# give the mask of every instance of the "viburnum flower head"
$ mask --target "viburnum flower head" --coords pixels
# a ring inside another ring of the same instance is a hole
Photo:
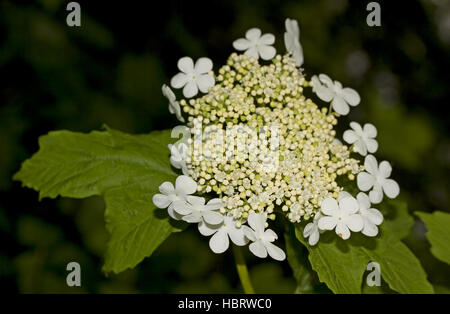
[[[208,73],[212,70],[213,65],[212,61],[208,58],[203,57],[203,58],[198,59],[194,65],[192,58],[188,57],[184,57],[178,60],[178,67],[181,72],[174,76],[171,80],[171,86],[174,88],[183,88],[183,95],[188,98],[190,98],[198,94],[198,90],[204,93],[208,92],[209,88],[214,85],[214,77]]]
[[[366,153],[375,153],[378,147],[376,127],[369,123],[362,126],[356,122],[350,122],[351,129],[343,133],[344,144],[338,137],[335,127],[340,117],[349,113],[351,107],[357,106],[361,100],[357,92],[324,74],[314,75],[309,81],[299,66],[303,65],[303,51],[299,40],[300,31],[296,20],[286,18],[284,40],[286,53],[277,55],[274,47],[275,37],[256,28],[249,29],[243,38],[235,40],[232,45],[242,54],[232,53],[224,65],[214,73],[212,60],[200,57],[195,63],[190,57],[183,57],[178,62],[179,73],[172,78],[171,87],[181,89],[184,97],[178,100],[170,88],[163,85],[163,94],[169,99],[169,110],[186,123],[186,138],[169,145],[171,166],[184,174],[176,179],[175,187],[169,182],[164,182],[152,200],[158,208],[166,208],[172,218],[196,224],[201,235],[210,237],[209,246],[214,253],[224,253],[232,241],[237,246],[248,245],[253,254],[262,258],[269,256],[277,260],[285,260],[286,254],[275,243],[279,236],[268,226],[281,214],[292,224],[304,224],[303,235],[310,245],[319,245],[320,234],[332,229],[343,239],[349,239],[352,232],[361,232],[367,236],[376,236],[383,219],[381,213],[370,204],[382,201],[383,191],[389,197],[397,196],[399,189],[394,180],[388,178],[391,171],[389,163],[383,162],[378,166],[373,156]],[[344,190],[343,181],[353,185],[356,177],[359,190],[369,191],[369,196],[361,193],[355,198]],[[330,102],[330,110],[325,106],[321,107],[305,95],[304,88],[311,88],[321,101]],[[359,155],[366,155],[363,168]],[[196,97],[198,90],[206,94]],[[349,180],[340,181],[343,176]]]

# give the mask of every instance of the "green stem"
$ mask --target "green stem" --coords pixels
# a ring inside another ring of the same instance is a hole
[[[254,294],[255,292],[253,288],[245,261],[244,257],[243,256],[241,248],[239,246],[233,245],[233,251],[237,270],[243,289],[246,294]]]

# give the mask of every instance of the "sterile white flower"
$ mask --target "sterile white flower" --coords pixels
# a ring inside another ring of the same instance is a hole
[[[357,182],[358,188],[362,191],[367,191],[373,189],[369,192],[369,196],[371,203],[377,204],[381,202],[383,198],[383,192],[390,198],[394,198],[398,196],[400,189],[396,181],[389,179],[392,169],[391,164],[387,161],[383,161],[378,165],[376,158],[372,155],[368,155],[365,157],[364,166],[366,172],[360,172],[357,177]]]
[[[165,97],[169,100],[169,111],[171,114],[175,114],[178,120],[182,122],[186,122],[185,121],[181,113],[181,110],[180,105],[177,100],[176,102],[176,97],[172,90],[165,83],[162,87],[162,92]]]
[[[187,207],[191,212],[183,217],[183,220],[190,223],[198,223],[202,221],[202,220],[209,224],[214,225],[219,224],[223,222],[223,215],[217,211],[224,206],[223,202],[218,198],[213,199],[209,200],[207,204],[205,204],[205,200],[203,197],[193,196],[187,196],[187,203],[188,201]]]
[[[343,135],[343,139],[350,144],[354,144],[355,150],[363,156],[367,156],[367,152],[374,153],[378,150],[378,142],[374,139],[377,135],[377,131],[376,127],[372,124],[368,123],[362,128],[360,124],[356,122],[351,122],[350,126],[353,130],[346,130]]]
[[[265,230],[266,226],[266,218],[264,214],[252,212],[248,217],[248,223],[251,227],[245,226],[241,226],[244,230],[245,235],[249,240],[253,242],[249,246],[250,251],[256,256],[262,258],[266,258],[268,254],[274,259],[280,261],[284,260],[286,256],[283,250],[271,243],[275,241],[278,237],[274,231],[270,229]]]
[[[261,30],[257,28],[252,28],[247,31],[245,37],[247,38],[242,38],[238,39],[233,42],[233,47],[236,49],[241,51],[245,50],[245,54],[249,57],[253,57],[257,60],[260,56],[264,60],[269,60],[273,58],[276,54],[275,48],[271,46],[275,42],[275,38],[273,34],[268,33],[261,36]]]
[[[321,212],[317,212],[314,217],[313,222],[308,223],[305,227],[303,233],[304,238],[309,238],[308,241],[309,245],[314,246],[319,241],[320,235],[323,231],[324,230],[320,230],[318,226],[318,222],[322,216]]]
[[[363,219],[364,226],[362,230],[362,233],[367,236],[372,237],[376,236],[378,233],[378,227],[383,221],[383,216],[380,211],[374,208],[371,208],[371,204],[368,195],[360,191],[357,196],[357,200],[359,205],[359,212]]]
[[[187,166],[186,162],[187,154],[189,149],[187,145],[186,144],[181,142],[182,143],[174,144],[169,144],[168,147],[171,153],[170,161],[172,166],[177,169],[181,169],[184,175],[189,175]]]
[[[357,232],[361,231],[363,227],[363,219],[357,212],[359,208],[357,200],[350,196],[346,196],[337,201],[336,199],[329,197],[323,200],[321,207],[322,213],[327,216],[319,218],[318,227],[323,230],[331,230],[335,229],[336,234],[344,240],[350,238],[350,231]]]
[[[152,199],[154,204],[159,208],[168,208],[168,213],[173,219],[180,220],[183,215],[190,213],[186,202],[187,196],[196,192],[197,188],[196,182],[189,177],[184,175],[182,175],[177,177],[175,184],[175,189],[171,182],[165,182],[159,186],[159,191],[163,194],[155,194]],[[175,203],[180,210],[174,211]]]
[[[178,89],[183,87],[183,95],[188,98],[190,98],[198,94],[198,90],[204,93],[208,92],[210,87],[214,86],[215,82],[214,77],[207,72],[212,70],[213,65],[212,61],[208,58],[203,57],[198,59],[194,65],[192,58],[188,57],[184,57],[178,60],[178,67],[181,72],[175,75],[171,80],[171,86]]]
[[[324,74],[320,74],[319,76],[313,76],[311,80],[313,84],[313,92],[315,92],[320,99],[327,102],[331,102],[332,108],[339,114],[344,115],[348,114],[350,109],[349,106],[357,106],[360,102],[360,97],[358,93],[354,90],[347,87],[343,88],[342,84],[338,81],[334,81],[328,76]]]
[[[209,246],[213,252],[219,254],[224,252],[228,249],[229,245],[229,238],[235,244],[239,246],[243,246],[248,243],[248,239],[245,237],[244,232],[242,227],[238,228],[236,225],[236,222],[231,215],[223,216],[223,222],[217,225],[213,225],[209,224],[202,220],[199,224],[198,227],[200,233],[205,236],[209,236],[212,235],[209,242]]]
[[[299,40],[300,34],[298,23],[296,20],[287,18],[285,22],[286,31],[284,34],[284,38],[286,50],[291,53],[294,58],[296,62],[296,66],[300,67],[303,63],[304,59],[303,54],[303,50]]]

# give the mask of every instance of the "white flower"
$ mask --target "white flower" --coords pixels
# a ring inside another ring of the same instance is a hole
[[[337,81],[332,82],[331,78],[324,74],[319,74],[321,75],[312,77],[313,88],[313,92],[315,92],[322,101],[331,102],[332,107],[338,114],[345,115],[349,113],[349,105],[353,106],[357,106],[360,102],[360,97],[358,93],[354,90],[350,88],[343,88],[341,83]]]
[[[256,256],[262,258],[266,258],[269,254],[273,259],[281,261],[287,257],[286,256],[283,250],[271,243],[271,242],[275,241],[278,237],[274,231],[270,229],[265,230],[266,222],[266,218],[264,214],[252,212],[248,217],[248,223],[251,228],[247,226],[242,226],[242,227],[247,238],[253,242],[249,247],[250,251]]]
[[[335,229],[335,232],[344,240],[350,238],[350,231],[357,232],[361,231],[363,227],[363,219],[357,212],[359,207],[356,199],[350,196],[340,198],[339,203],[336,199],[328,197],[329,198],[324,199],[321,205],[321,211],[326,216],[319,218],[318,227],[323,230],[331,230]]]
[[[268,33],[261,36],[261,30],[257,28],[252,28],[246,32],[245,38],[236,39],[233,43],[233,47],[238,50],[242,51],[245,50],[245,54],[249,57],[252,57],[256,59],[260,57],[264,60],[269,60],[273,58],[276,54],[275,48],[271,46],[274,43],[275,39],[274,35]]]
[[[218,225],[212,225],[207,223],[202,220],[198,226],[199,231],[202,235],[207,236],[214,235],[210,238],[209,245],[213,252],[219,254],[224,252],[228,249],[229,245],[229,237],[233,243],[239,246],[247,245],[248,241],[246,238],[242,227],[238,228],[235,221],[232,216],[228,215],[223,217],[223,222]]]
[[[358,188],[362,191],[367,191],[371,189],[369,196],[371,203],[377,204],[381,202],[383,198],[383,190],[385,195],[390,198],[394,198],[398,196],[400,189],[396,181],[389,179],[392,169],[390,163],[386,161],[383,161],[378,165],[376,158],[372,155],[367,155],[365,158],[364,167],[367,172],[360,172],[357,177],[357,182]]]
[[[367,236],[372,237],[376,236],[378,233],[378,229],[377,225],[380,225],[383,221],[383,216],[380,211],[374,208],[371,208],[371,204],[368,196],[365,193],[361,192],[357,195],[357,200],[359,204],[359,212],[363,219],[364,225],[363,230],[362,228],[362,233]]]
[[[182,175],[177,178],[175,184],[175,189],[171,182],[165,182],[159,186],[159,191],[163,194],[155,194],[152,199],[154,204],[159,208],[168,208],[168,212],[170,216],[174,219],[178,220],[182,218],[182,216],[189,213],[186,204],[187,196],[196,192],[197,188],[197,184],[189,176]],[[174,211],[175,204],[179,209],[178,211]]]
[[[304,60],[302,47],[299,41],[300,33],[298,23],[296,20],[291,19],[287,18],[285,22],[286,31],[284,34],[284,38],[286,50],[292,54],[296,62],[296,66],[300,67],[303,63]]]
[[[343,139],[350,144],[354,144],[355,150],[363,156],[367,156],[367,152],[374,153],[378,150],[378,142],[374,139],[377,135],[377,131],[376,127],[372,124],[368,123],[362,128],[360,124],[356,122],[350,122],[350,127],[354,130],[346,130],[343,135]]]
[[[207,73],[212,70],[213,65],[212,61],[208,58],[203,57],[198,59],[194,65],[192,58],[188,57],[184,57],[178,60],[178,67],[181,72],[175,75],[171,80],[171,86],[174,88],[183,88],[183,95],[188,98],[190,98],[198,94],[198,90],[204,93],[208,92],[210,87],[214,86],[215,82],[214,77]]]
[[[170,161],[172,166],[177,169],[181,169],[184,175],[189,175],[187,166],[186,161],[187,154],[189,149],[187,145],[184,143],[180,143],[176,144],[169,144],[168,147],[171,153]]]
[[[176,97],[172,90],[168,86],[164,84],[162,87],[162,93],[169,101],[169,111],[171,114],[175,114],[178,120],[182,122],[186,122],[185,121],[181,113],[181,109],[179,104],[176,100]]]
[[[322,216],[321,212],[317,212],[314,217],[313,222],[308,223],[305,227],[303,233],[304,238],[309,238],[308,243],[312,246],[316,245],[319,240],[320,236],[320,235],[323,231],[324,230],[320,230],[318,226],[318,222]]]
[[[219,198],[211,199],[206,205],[204,197],[192,196],[187,196],[187,203],[188,201],[187,207],[190,211],[190,213],[184,216],[183,220],[190,223],[198,223],[203,221],[211,225],[215,225],[219,224],[223,222],[223,215],[216,211],[225,205],[223,203]]]

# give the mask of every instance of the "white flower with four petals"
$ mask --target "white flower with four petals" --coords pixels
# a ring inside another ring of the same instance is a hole
[[[351,122],[350,126],[353,130],[346,130],[343,135],[343,139],[350,144],[354,144],[355,150],[356,151],[363,156],[367,156],[367,152],[371,153],[375,153],[378,148],[378,142],[374,139],[377,135],[377,131],[376,127],[372,124],[368,123],[362,127],[359,123],[355,122]]]
[[[168,147],[171,153],[170,161],[172,166],[177,169],[181,169],[184,175],[189,176],[186,160],[189,150],[188,146],[184,143],[180,142],[182,143],[174,144],[169,144]]]
[[[250,251],[256,256],[262,258],[266,258],[268,254],[274,259],[280,261],[284,260],[286,256],[283,250],[273,244],[273,243],[278,237],[274,231],[270,229],[265,230],[266,226],[266,218],[264,214],[252,212],[248,217],[248,223],[250,227],[246,226],[241,226],[244,230],[245,235],[249,240],[253,242],[249,246]]]
[[[314,246],[319,241],[320,235],[324,231],[320,229],[319,230],[318,224],[319,220],[323,217],[321,213],[317,212],[314,217],[313,222],[308,223],[304,228],[303,234],[304,238],[309,238],[308,241],[309,245]]]
[[[171,182],[165,182],[159,186],[159,191],[163,194],[155,194],[152,199],[154,204],[159,208],[168,208],[168,213],[173,219],[180,220],[183,214],[177,213],[174,209],[176,203],[179,207],[186,204],[187,196],[196,192],[197,190],[197,186],[196,182],[189,177],[184,175],[182,175],[176,178],[175,188]]]
[[[252,28],[247,31],[245,37],[247,38],[242,38],[238,39],[233,42],[233,46],[236,50],[243,51],[245,50],[245,54],[249,57],[252,57],[256,59],[260,57],[264,60],[269,60],[273,58],[276,54],[275,48],[271,46],[275,41],[274,35],[269,33],[262,35],[261,30],[257,28]]]
[[[212,61],[208,58],[203,57],[198,59],[194,65],[192,58],[188,57],[184,57],[178,60],[178,67],[181,72],[175,75],[171,80],[171,86],[178,89],[183,87],[183,94],[186,98],[190,98],[198,94],[198,90],[204,93],[208,92],[209,88],[215,85],[215,80],[213,76],[208,73],[212,70],[213,66]]]
[[[285,22],[286,31],[284,34],[284,39],[286,50],[291,53],[294,58],[296,62],[296,66],[299,67],[303,64],[304,59],[303,54],[303,50],[299,40],[300,34],[298,23],[296,20],[287,18]]]
[[[367,155],[364,162],[365,172],[360,172],[357,177],[357,184],[359,189],[364,192],[373,189],[369,192],[369,196],[371,203],[376,204],[380,203],[383,198],[383,192],[390,198],[394,198],[398,196],[400,189],[396,181],[389,179],[392,169],[391,164],[387,161],[383,161],[378,165],[376,158],[372,155]]]
[[[346,241],[350,236],[350,231],[357,232],[361,231],[363,227],[363,220],[361,216],[357,214],[359,207],[358,203],[355,198],[346,195],[339,200],[329,197],[323,200],[321,207],[321,211],[326,216],[319,218],[318,227],[322,230],[331,230],[335,229],[336,234]]]
[[[169,101],[169,111],[171,114],[175,114],[178,120],[182,122],[186,122],[185,121],[181,113],[181,109],[179,104],[176,100],[176,97],[172,90],[165,83],[162,87],[162,93]]]
[[[331,102],[332,108],[339,114],[343,115],[347,115],[350,109],[349,106],[357,106],[360,102],[360,97],[358,93],[353,89],[347,87],[343,88],[342,84],[338,81],[334,81],[328,76],[324,74],[319,74],[321,75],[312,77],[313,88],[313,92],[315,92],[320,99],[327,102]]]
[[[362,233],[367,236],[372,237],[376,236],[378,233],[378,227],[383,221],[383,216],[380,211],[374,208],[371,208],[371,204],[368,195],[360,191],[357,196],[357,200],[359,205],[359,212],[363,219],[364,226],[362,230]]]
[[[219,224],[223,222],[223,215],[217,211],[225,205],[219,198],[215,198],[210,200],[205,205],[205,200],[203,197],[193,196],[188,196],[187,199],[187,207],[186,205],[187,212],[183,219],[185,221],[189,223],[199,223],[203,221],[211,225],[215,225]],[[178,204],[174,206],[179,206]]]

